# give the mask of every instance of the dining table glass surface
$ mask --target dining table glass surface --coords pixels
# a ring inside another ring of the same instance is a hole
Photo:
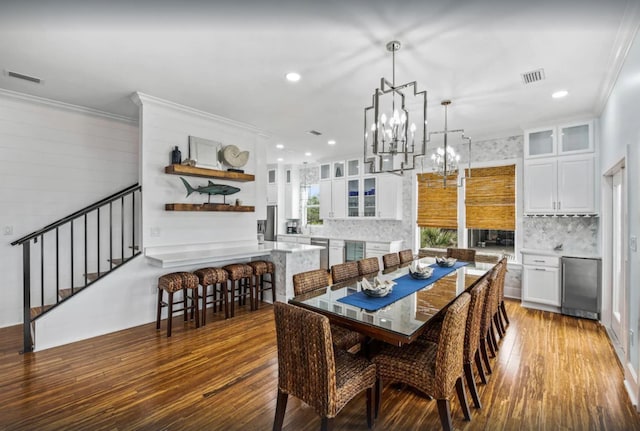
[[[459,295],[473,286],[494,267],[493,263],[470,262],[433,282],[432,277],[422,280],[417,290],[375,311],[344,303],[340,299],[356,294],[362,290],[361,283],[356,280],[336,284],[294,297],[289,302],[312,310],[329,317],[330,321],[360,332],[372,338],[380,339],[393,344],[400,345],[414,341],[431,319],[443,310]],[[380,280],[397,280],[410,274],[407,266],[386,272],[382,271],[377,275]],[[421,262],[436,266],[434,258],[421,258]]]

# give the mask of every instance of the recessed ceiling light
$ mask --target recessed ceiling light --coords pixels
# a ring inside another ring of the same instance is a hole
[[[566,97],[568,95],[568,91],[566,90],[559,90],[561,91],[557,91],[552,94],[552,98],[556,98],[555,99]]]
[[[295,72],[290,72],[286,74],[286,79],[291,82],[297,82],[301,79],[301,75],[299,73]]]
[[[277,158],[278,163],[279,162],[282,162],[283,160],[283,158]]]
[[[305,156],[307,156],[307,157],[312,155],[312,153],[310,152],[305,152]]]
[[[284,145],[282,144],[277,144],[276,147],[278,149],[283,149],[284,147]]]
[[[336,141],[332,139],[333,140],[329,140],[328,143],[330,145],[335,145],[336,143]]]

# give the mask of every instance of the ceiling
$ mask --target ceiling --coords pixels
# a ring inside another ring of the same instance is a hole
[[[442,130],[444,118],[440,100],[450,99],[449,128],[462,128],[475,141],[521,133],[523,128],[567,119],[599,115],[638,24],[636,0],[520,0],[322,1],[216,1],[146,2],[133,0],[104,2],[81,1],[33,2],[3,0],[0,13],[0,88],[31,94],[137,119],[137,108],[129,96],[137,91],[259,127],[272,137],[267,153],[269,163],[281,158],[285,164],[324,160],[362,154],[363,112],[382,76],[391,79],[391,56],[384,45],[395,38],[403,44],[396,56],[396,83],[417,81],[419,90],[427,89],[429,130]],[[521,73],[543,68],[547,79],[526,86],[521,79]],[[40,85],[7,76],[7,70],[42,78]],[[286,72],[297,71],[303,78],[295,84],[285,81]],[[564,99],[551,99],[552,92],[563,89],[570,92]],[[311,129],[322,132],[321,137],[307,133]],[[338,141],[334,147],[327,144],[329,138]]]

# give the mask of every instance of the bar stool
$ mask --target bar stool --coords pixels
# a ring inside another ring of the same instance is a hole
[[[206,313],[208,304],[212,304],[214,314],[218,309],[221,311],[224,304],[225,319],[229,317],[228,291],[227,286],[227,272],[221,268],[209,267],[196,270],[194,273],[199,279],[199,283],[203,289],[201,297],[203,301],[202,306],[202,325],[206,325]],[[213,291],[209,294],[208,289],[210,285]],[[210,302],[207,298],[211,298]]]
[[[230,316],[234,318],[235,312],[235,300],[238,299],[238,305],[244,305],[247,296],[249,296],[250,304],[250,309],[254,311],[254,298],[253,275],[253,268],[247,264],[241,263],[225,265],[222,269],[227,272],[228,286],[229,286],[228,290],[230,295]]]
[[[254,308],[256,311],[259,307],[259,301],[264,301],[264,292],[267,290],[271,290],[272,298],[272,302],[275,302],[275,265],[270,261],[258,260],[246,263],[252,267],[254,277],[255,295],[255,304]],[[264,275],[269,275],[269,279],[265,279]]]
[[[156,325],[156,329],[159,330],[161,325],[161,311],[163,307],[168,307],[167,322],[167,337],[171,337],[172,327],[172,318],[174,312],[184,311],[184,321],[187,321],[187,311],[192,310],[192,318],[195,314],[196,328],[200,326],[198,305],[199,301],[199,296],[198,291],[199,281],[197,276],[188,272],[175,272],[159,277],[158,288],[157,318]],[[183,308],[173,310],[173,303],[174,293],[181,290],[183,291]],[[163,301],[163,291],[168,292],[168,298],[167,303]],[[187,299],[191,299],[191,306],[187,305]],[[188,290],[191,290],[191,297],[188,298]]]

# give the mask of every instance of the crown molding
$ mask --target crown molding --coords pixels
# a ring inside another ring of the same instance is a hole
[[[135,92],[130,96],[134,103],[141,107],[146,104],[153,104],[180,111],[187,114],[196,116],[228,125],[246,130],[255,133],[264,138],[270,137],[269,133],[252,125],[220,116],[177,103],[139,92]]]
[[[133,124],[137,124],[138,122],[137,118],[132,118],[87,107],[72,104],[56,100],[41,97],[0,88],[0,95],[5,96],[9,98],[26,101],[69,111],[92,115],[96,116]]]
[[[624,65],[629,51],[640,28],[640,5],[634,0],[630,0],[627,4],[626,9],[620,24],[608,62],[611,66],[608,70],[595,106],[597,116],[601,115],[615,86],[619,75]]]

